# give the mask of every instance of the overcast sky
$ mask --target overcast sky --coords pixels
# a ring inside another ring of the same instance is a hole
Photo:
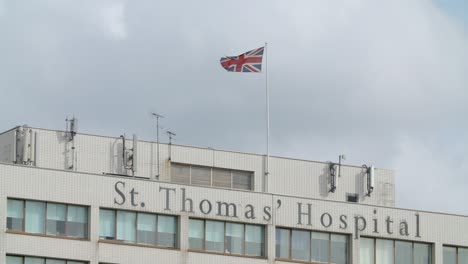
[[[325,161],[336,160],[339,154],[347,154],[346,163],[355,165],[368,164],[395,170],[397,206],[468,215],[468,102],[468,1],[464,0],[243,0],[231,1],[209,0],[190,1],[120,0],[0,0],[0,87],[2,94],[0,131],[24,124],[37,127],[63,129],[65,117],[75,115],[80,121],[79,132],[116,136],[135,133],[142,139],[155,140],[155,123],[148,114],[152,110],[164,115],[161,126],[178,134],[174,143],[265,154],[265,75],[229,73],[220,67],[219,58],[226,55],[236,55],[268,43],[268,61],[271,109],[271,155]],[[168,141],[164,134],[160,141]]]

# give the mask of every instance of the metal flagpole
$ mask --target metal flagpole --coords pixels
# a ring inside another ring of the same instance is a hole
[[[267,52],[267,42],[265,42],[265,50],[264,48],[265,54],[265,79],[266,99],[266,108],[267,128],[267,138],[266,142],[267,156],[266,162],[265,183],[265,192],[268,192],[268,188],[269,168],[269,161],[270,157],[269,152],[269,129],[270,125],[269,104],[269,100],[268,79],[268,66],[267,57],[268,59]]]

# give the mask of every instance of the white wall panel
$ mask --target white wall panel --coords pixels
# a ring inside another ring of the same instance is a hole
[[[355,235],[355,221],[362,225],[361,217],[366,220],[367,227],[358,235],[427,242],[437,245],[448,244],[468,247],[468,217],[361,204],[356,204],[299,197],[188,186],[145,180],[34,168],[32,167],[0,164],[0,227],[0,251],[2,259],[5,253],[9,253],[90,260],[92,264],[97,264],[97,260],[114,263],[148,263],[156,259],[169,263],[267,263],[267,260],[223,256],[211,254],[191,253],[187,252],[187,222],[189,217],[196,217],[267,225],[269,264],[274,262],[274,226],[281,226],[348,234],[350,237]],[[73,204],[87,205],[91,207],[90,241],[79,241],[5,233],[6,207],[6,197],[51,201]],[[181,216],[181,250],[171,250],[99,243],[98,216],[100,207],[105,207],[177,215]],[[217,202],[233,203],[237,208],[237,217],[217,214]],[[304,210],[310,203],[311,209],[311,224],[306,223],[307,216],[303,216],[303,224],[298,223],[298,203],[302,203]],[[193,212],[182,212],[182,196],[183,189],[194,204]],[[117,182],[125,182],[125,189],[119,188],[126,193],[126,202],[120,206],[114,202],[121,199],[114,188]],[[210,201],[213,207],[211,212],[203,215],[198,204],[204,200]],[[249,219],[245,216],[246,205],[251,205],[255,210],[255,218]],[[399,231],[401,221],[407,221],[409,236],[401,235]],[[135,200],[136,206],[131,205],[129,192],[133,189],[138,193]],[[160,188],[171,188],[169,208],[166,208],[166,192]],[[389,216],[392,222],[392,235],[386,229],[386,220]],[[440,264],[441,246],[436,246],[437,261],[433,264]],[[353,247],[353,263],[358,263],[357,247]],[[323,214],[328,225],[329,217],[333,218],[329,226],[325,226],[320,222]],[[419,214],[419,236],[416,236],[416,214]],[[264,208],[272,208],[271,219],[264,213]],[[339,220],[342,215],[346,216],[347,224],[345,228]],[[374,220],[378,222],[377,232],[374,232]]]

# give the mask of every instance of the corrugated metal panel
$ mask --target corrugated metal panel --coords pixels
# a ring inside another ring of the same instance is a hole
[[[15,159],[14,155],[15,137],[15,131],[11,130],[0,135],[0,162],[8,163],[12,163]]]

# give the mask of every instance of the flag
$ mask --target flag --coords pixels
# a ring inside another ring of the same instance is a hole
[[[247,52],[243,54],[237,56],[231,57],[230,56],[222,57],[220,61],[222,67],[230,72],[253,72],[257,73],[261,72],[262,66],[262,61],[264,50],[264,46]]]

